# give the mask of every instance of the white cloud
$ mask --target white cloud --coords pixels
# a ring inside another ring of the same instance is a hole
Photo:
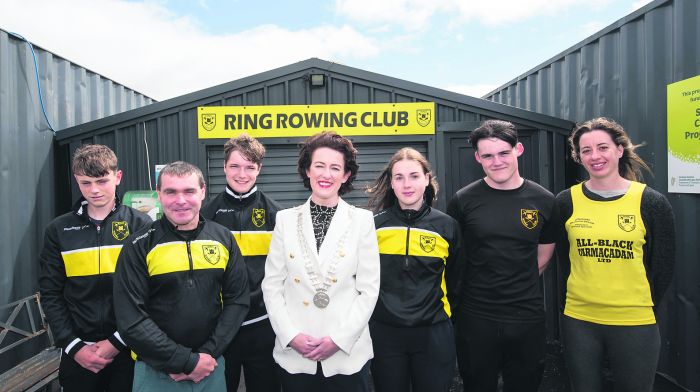
[[[431,17],[444,6],[442,1],[408,0],[336,0],[336,13],[347,17],[351,20],[369,24],[398,24],[409,30],[419,30],[426,27]]]
[[[457,85],[449,85],[443,88],[446,90],[470,96],[475,97],[481,97],[499,87],[501,85],[493,84],[486,84],[464,85]]]
[[[370,24],[378,24],[390,23],[402,26],[407,29],[422,29],[430,23],[430,19],[439,15],[447,18],[447,25],[452,27],[472,21],[476,21],[491,26],[522,21],[534,17],[542,15],[553,15],[576,6],[584,6],[590,8],[599,8],[613,0],[499,0],[446,0],[436,1],[414,0],[336,0],[336,13],[347,17],[352,20]]]
[[[3,11],[0,15],[0,28],[21,34],[32,42],[82,66],[159,100],[173,97],[309,58],[318,57],[327,59],[364,58],[377,55],[381,49],[375,39],[366,36],[351,27],[323,25],[303,30],[292,30],[272,25],[266,25],[229,35],[213,35],[204,31],[197,22],[185,17],[178,17],[156,2],[139,3],[114,0],[74,0],[69,8],[65,3],[53,1],[20,1],[12,0],[3,2]]]

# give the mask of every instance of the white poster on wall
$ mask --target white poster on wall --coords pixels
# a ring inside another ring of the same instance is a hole
[[[667,121],[668,155],[668,192],[683,193],[700,193],[700,75],[667,85]]]

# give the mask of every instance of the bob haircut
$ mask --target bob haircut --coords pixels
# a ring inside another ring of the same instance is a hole
[[[313,153],[316,149],[324,147],[332,149],[341,153],[344,158],[344,173],[350,173],[348,180],[342,184],[338,192],[340,196],[353,190],[352,183],[356,177],[359,167],[357,163],[357,151],[349,139],[331,131],[325,131],[320,133],[313,135],[300,144],[299,156],[297,169],[306,189],[311,190],[310,180],[306,172],[311,167]]]

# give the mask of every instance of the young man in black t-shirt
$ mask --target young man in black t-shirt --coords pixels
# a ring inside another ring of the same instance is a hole
[[[467,391],[496,391],[499,373],[502,374],[504,391],[537,391],[544,367],[545,341],[544,307],[538,279],[553,254],[555,238],[555,206],[553,194],[537,184],[520,176],[517,159],[523,152],[523,146],[518,141],[515,126],[506,121],[488,120],[470,134],[469,140],[475,151],[475,158],[482,166],[486,176],[459,190],[448,204],[448,214],[458,221],[462,231],[465,257],[461,266],[462,272],[459,293],[459,308],[453,311],[456,322],[456,338],[459,368]]]

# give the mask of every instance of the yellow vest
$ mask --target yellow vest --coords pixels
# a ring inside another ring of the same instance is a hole
[[[570,244],[569,251],[571,270],[567,283],[567,294],[564,314],[570,317],[594,323],[610,325],[642,325],[655,323],[650,287],[643,261],[643,249],[646,231],[640,212],[642,193],[646,185],[632,181],[626,194],[614,201],[599,201],[591,200],[583,194],[582,184],[575,185],[571,189],[573,208],[572,216],[564,223]]]

